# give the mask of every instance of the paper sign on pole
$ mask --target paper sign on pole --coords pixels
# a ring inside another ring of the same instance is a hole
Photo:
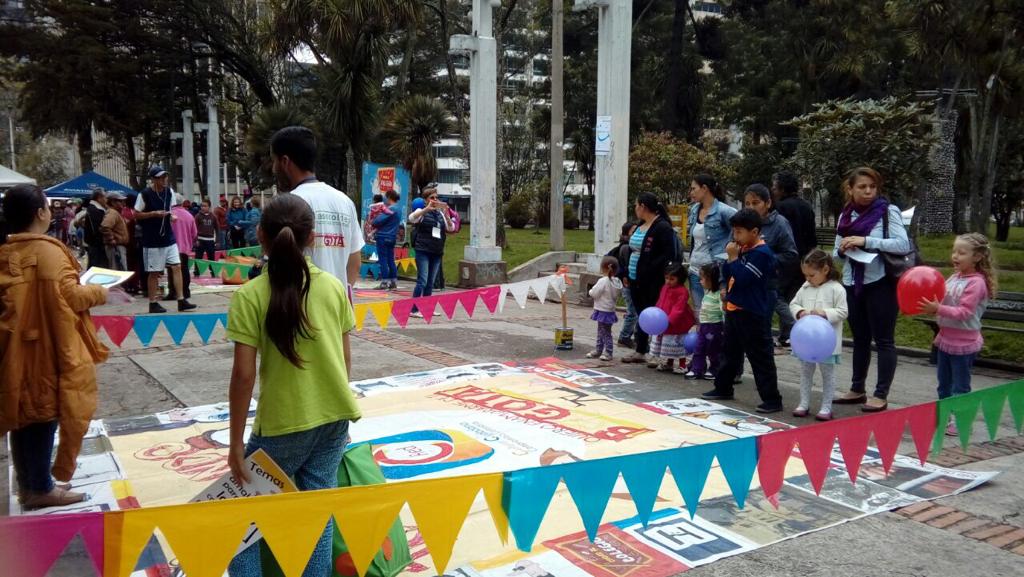
[[[595,127],[595,156],[606,156],[610,154],[611,150],[611,134],[612,116],[598,116]]]
[[[293,492],[299,491],[293,482],[269,456],[264,450],[259,449],[244,460],[244,465],[250,476],[250,483],[239,483],[230,472],[208,486],[189,502],[197,502]],[[259,542],[262,537],[255,524],[249,526],[236,554]]]

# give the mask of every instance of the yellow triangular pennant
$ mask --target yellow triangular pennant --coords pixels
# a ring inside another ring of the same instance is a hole
[[[184,572],[190,577],[220,577],[227,569],[250,525],[250,510],[256,508],[246,500],[221,500],[152,509],[157,516],[155,522],[166,538]]]
[[[149,509],[134,509],[132,510],[106,513],[104,529],[105,546],[104,575],[112,577],[128,577],[133,571],[144,548],[151,538],[155,529],[154,516]]]
[[[376,302],[368,303],[368,307],[381,328],[386,328],[391,317],[392,303],[389,301],[383,301],[381,302]]]
[[[474,501],[481,488],[479,475],[426,480],[407,484],[406,498],[421,534],[433,560],[436,574],[444,575],[459,533]],[[437,498],[444,494],[444,499]]]
[[[493,474],[481,475],[481,487],[484,492],[496,531],[503,544],[508,544],[509,521],[503,505],[504,476],[502,472]]]
[[[318,493],[295,494],[289,499],[277,498],[263,502],[250,508],[249,515],[256,523],[284,574],[288,577],[298,577],[302,575],[331,515],[330,501]]]
[[[335,520],[347,546],[354,565],[359,575],[364,575],[382,545],[398,514],[405,503],[404,494],[407,489],[407,482],[387,485],[375,485],[354,487],[338,490],[333,499],[334,515]]]
[[[355,326],[357,331],[362,331],[366,315],[369,309],[368,305],[365,303],[358,303],[360,304],[355,304],[353,308],[355,317]]]

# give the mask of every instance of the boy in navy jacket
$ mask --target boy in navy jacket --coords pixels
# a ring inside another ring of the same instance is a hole
[[[734,240],[726,246],[728,261],[722,268],[722,280],[727,295],[722,299],[726,311],[724,340],[721,363],[715,379],[715,388],[701,396],[708,400],[733,400],[733,381],[742,366],[744,355],[750,360],[756,384],[762,403],[757,408],[758,413],[772,413],[782,410],[782,400],[779,392],[769,318],[774,310],[774,303],[770,297],[769,282],[775,275],[776,259],[772,251],[760,237],[761,219],[758,213],[751,209],[742,209],[730,218]]]

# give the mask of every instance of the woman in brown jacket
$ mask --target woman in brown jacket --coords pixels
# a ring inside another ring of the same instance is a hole
[[[84,494],[70,492],[69,484],[55,484],[50,469],[55,434],[59,424],[60,439],[52,474],[58,481],[70,481],[76,466],[76,458],[97,404],[96,364],[107,359],[108,350],[99,342],[88,309],[108,302],[108,291],[100,286],[82,286],[79,281],[79,264],[62,242],[45,235],[50,221],[50,209],[43,189],[33,185],[20,185],[5,193],[0,224],[0,435],[10,432],[11,455],[19,487],[19,498],[26,509],[66,505],[84,500]]]

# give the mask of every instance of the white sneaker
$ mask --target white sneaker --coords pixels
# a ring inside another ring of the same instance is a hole
[[[601,355],[600,351],[596,350],[593,350],[589,352],[584,356],[587,358],[593,359],[594,358],[599,358]]]
[[[433,314],[434,317],[438,317],[442,315],[443,314],[439,311],[437,311],[435,310]]]
[[[410,313],[410,317],[419,318],[424,318],[423,314],[418,311],[414,311]]]
[[[600,355],[599,359],[603,361],[611,361],[613,358],[611,354],[606,353],[601,355]]]

